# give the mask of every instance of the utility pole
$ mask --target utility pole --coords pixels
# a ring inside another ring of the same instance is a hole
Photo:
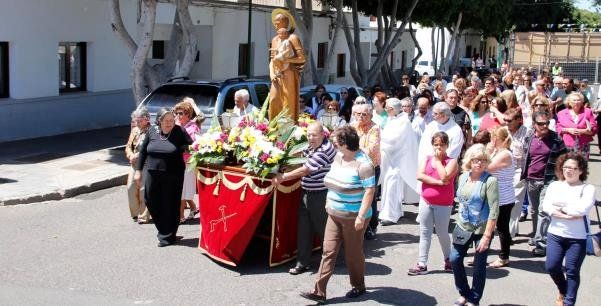
[[[252,29],[252,0],[248,0],[248,22],[247,43],[247,73],[247,77],[250,78],[251,77],[252,53],[251,37]]]

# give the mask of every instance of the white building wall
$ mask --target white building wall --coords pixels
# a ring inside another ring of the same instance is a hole
[[[3,0],[0,12],[0,41],[9,41],[10,97],[17,99],[53,96],[59,95],[59,78],[57,54],[59,42],[87,42],[88,73],[87,78],[87,91],[98,91],[128,88],[130,84],[128,71],[129,61],[126,50],[111,31],[107,0],[83,0],[79,1],[67,0]],[[136,17],[134,1],[122,1],[122,14],[129,17],[124,20],[128,26],[132,27]]]

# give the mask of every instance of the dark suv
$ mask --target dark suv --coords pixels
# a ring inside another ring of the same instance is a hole
[[[193,98],[199,108],[204,114],[206,118],[201,127],[201,131],[206,131],[210,126],[213,115],[219,116],[227,110],[234,108],[234,95],[237,90],[244,89],[248,89],[250,96],[250,103],[259,108],[260,108],[268,95],[270,88],[270,81],[262,79],[254,79],[234,78],[219,82],[196,81],[186,80],[170,81],[160,86],[145,97],[138,107],[146,107],[150,113],[152,122],[154,122],[156,114],[160,109],[165,107],[170,108],[174,107],[180,99],[187,96]]]

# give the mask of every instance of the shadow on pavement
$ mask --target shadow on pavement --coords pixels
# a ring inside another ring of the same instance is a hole
[[[352,302],[360,302],[373,301],[385,305],[416,305],[425,306],[438,304],[435,298],[422,292],[408,289],[404,289],[393,287],[367,287],[368,292],[358,298],[352,299],[344,297],[335,297],[327,300],[327,304],[344,304]]]

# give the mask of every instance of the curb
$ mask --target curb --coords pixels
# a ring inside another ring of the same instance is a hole
[[[0,206],[8,206],[33,203],[46,201],[59,200],[76,196],[82,194],[96,191],[126,184],[127,180],[127,173],[121,174],[99,181],[86,185],[77,186],[63,190],[60,190],[41,195],[39,194],[4,200],[0,201]]]

